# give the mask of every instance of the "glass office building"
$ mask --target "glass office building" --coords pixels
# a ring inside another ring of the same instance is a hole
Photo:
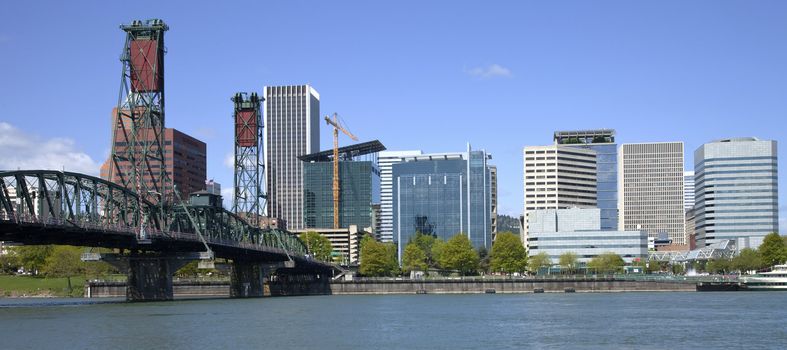
[[[379,186],[379,172],[376,166],[376,153],[385,148],[378,141],[364,143],[340,148],[339,175],[340,183],[339,200],[339,228],[347,228],[355,224],[359,229],[373,228],[372,204],[374,199],[375,186]],[[303,162],[303,176],[304,228],[332,228],[334,219],[333,204],[333,151],[329,150],[300,157]]]
[[[491,249],[491,189],[490,170],[487,161],[492,157],[484,151],[473,151],[469,145],[467,152],[459,153],[428,154],[404,158],[402,162],[392,165],[393,193],[393,237],[398,246],[398,256],[401,262],[403,248],[417,232],[428,234],[447,240],[459,233],[467,234],[474,247]]]
[[[777,160],[777,142],[762,140],[755,138],[739,138],[714,141],[701,146],[694,152],[695,182],[695,230],[698,247],[702,247],[728,239],[736,240],[738,248],[758,248],[766,234],[778,231],[778,183]]]
[[[618,150],[615,141],[615,130],[606,129],[598,130],[572,131],[558,131],[554,133],[555,144],[590,149],[596,151],[597,183],[597,205],[601,212],[601,230],[618,230]]]
[[[570,209],[556,209],[536,210],[528,213],[531,230],[528,238],[529,250],[529,255],[533,256],[543,252],[548,254],[553,263],[557,263],[561,255],[568,252],[576,254],[580,263],[586,263],[598,255],[609,252],[617,254],[627,263],[647,258],[648,237],[646,232],[633,230],[628,231],[600,230],[600,220],[601,210],[597,208],[572,208]]]

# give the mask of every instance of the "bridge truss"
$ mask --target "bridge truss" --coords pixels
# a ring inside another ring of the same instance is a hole
[[[733,240],[724,240],[708,246],[689,251],[671,251],[661,252],[657,251],[649,253],[649,261],[671,262],[672,263],[679,262],[706,261],[716,259],[728,259],[733,258],[736,254],[736,242]]]
[[[276,260],[305,259],[308,253],[307,248],[297,236],[286,231],[254,227],[237,215],[219,207],[199,205],[170,206],[160,210],[160,206],[144,199],[124,187],[96,177],[70,172],[39,170],[0,172],[0,239],[29,244],[66,244],[82,246],[132,249],[143,251],[201,251],[205,249],[197,234],[197,227],[208,244],[218,257],[232,258],[260,255]],[[140,243],[137,238],[141,229],[147,229],[146,235],[151,242]],[[147,221],[146,225],[140,225],[140,221]]]

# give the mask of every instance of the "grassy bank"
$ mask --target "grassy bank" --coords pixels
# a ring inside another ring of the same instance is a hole
[[[70,296],[79,297],[83,296],[84,282],[84,277],[71,277],[72,286],[72,290],[69,294],[67,278],[49,278],[26,276],[18,276],[0,275],[0,297],[21,297],[25,296],[30,297],[36,296],[45,297],[66,297]]]

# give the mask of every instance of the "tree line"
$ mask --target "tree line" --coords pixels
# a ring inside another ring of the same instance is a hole
[[[446,241],[434,236],[417,232],[403,248],[401,268],[398,263],[396,245],[392,243],[381,243],[368,236],[361,241],[360,263],[359,272],[365,276],[383,277],[407,274],[413,271],[437,270],[445,272],[456,272],[463,276],[490,273],[510,274],[527,272],[539,273],[556,265],[545,251],[529,257],[518,236],[510,232],[498,233],[489,253],[483,248],[475,250],[466,234],[459,233]],[[769,267],[787,261],[787,237],[782,237],[774,232],[765,237],[763,244],[757,249],[744,249],[732,259],[722,259],[695,263],[695,269],[712,273],[725,273],[735,271],[745,272]],[[583,269],[588,272],[601,273],[613,273],[622,272],[626,264],[622,257],[612,252],[603,253],[594,257],[581,268],[576,252],[565,252],[559,256],[557,263],[562,273],[576,273]],[[653,273],[658,272],[685,273],[684,265],[638,259],[631,265],[641,267],[643,271]]]

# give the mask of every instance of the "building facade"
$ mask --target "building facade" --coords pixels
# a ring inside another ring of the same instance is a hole
[[[529,229],[527,224],[528,212],[535,210],[573,208],[593,208],[597,206],[596,152],[593,150],[559,145],[549,146],[529,146],[524,148],[524,215],[525,221],[522,228],[522,234],[523,243],[527,246]]]
[[[343,266],[356,265],[360,262],[360,243],[364,235],[369,234],[355,225],[350,225],[349,227],[336,229],[327,228],[309,229],[294,230],[292,233],[299,234],[311,231],[316,232],[328,239],[331,243],[331,246],[336,254],[337,262]]]
[[[597,208],[573,208],[571,209],[556,209],[536,210],[528,213],[531,230],[528,238],[529,242],[529,255],[533,256],[543,252],[548,254],[553,263],[557,263],[561,255],[568,252],[576,254],[580,263],[586,263],[600,254],[611,252],[621,256],[625,262],[631,263],[637,259],[647,258],[648,250],[648,237],[645,231],[617,231],[601,230],[601,210]]]
[[[778,231],[778,166],[777,142],[762,140],[750,137],[715,141],[700,146],[694,153],[696,197],[695,208],[695,229],[697,237],[697,244],[700,248],[725,239],[736,239],[738,248],[758,248],[766,234]]]
[[[266,86],[263,93],[264,99],[263,106],[265,117],[265,169],[268,204],[267,205],[268,216],[284,219],[290,229],[299,229],[304,227],[303,178],[303,164],[297,157],[319,151],[320,137],[319,129],[320,123],[320,97],[316,90],[308,85],[297,85],[293,86]]]
[[[206,144],[199,140],[175,129],[165,128],[164,139],[165,170],[172,181],[170,185],[174,184],[177,188],[181,199],[185,201],[191,193],[204,190],[207,176],[206,163]],[[112,169],[110,178],[111,159],[107,159],[100,168],[100,177],[117,184],[122,184],[120,176],[116,170]],[[131,163],[126,161],[119,161],[118,165],[126,171],[130,171]],[[171,198],[172,188],[161,191],[166,197]],[[116,145],[116,149],[123,151],[124,145]],[[144,180],[152,184],[155,179],[149,178]],[[124,131],[116,130],[117,134]],[[137,188],[131,188],[133,192]],[[152,174],[148,172],[144,174]]]
[[[405,158],[418,156],[424,154],[419,150],[413,150],[409,151],[383,151],[378,154],[378,164],[380,172],[380,198],[379,233],[380,241],[386,243],[394,241],[393,224],[393,174],[392,166],[403,161]]]
[[[621,219],[619,227],[621,231],[646,231],[650,237],[655,238],[661,232],[666,232],[674,244],[683,245],[687,244],[685,225],[684,199],[683,195],[684,149],[682,141],[657,143],[623,144],[620,151],[620,187],[619,194],[622,198],[619,202]]]
[[[491,211],[490,215],[491,221],[491,225],[492,239],[494,240],[496,234],[498,230],[498,212],[497,205],[498,207],[497,188],[497,167],[493,165],[489,166],[490,173],[490,177]]]
[[[366,161],[352,162],[341,161],[339,165],[340,181],[339,227],[347,227],[351,225],[356,225],[362,228],[368,228],[372,226],[372,215],[371,208],[372,192],[371,177],[374,175],[371,162]],[[303,172],[304,204],[304,228],[332,228],[334,219],[333,210],[333,193],[332,189],[333,177],[333,162],[313,162],[304,164]]]
[[[695,175],[694,171],[684,171],[684,210],[688,211],[689,210],[693,209],[695,201],[695,194],[694,175]]]
[[[378,141],[373,141],[339,148],[339,228],[346,228],[353,224],[368,232],[373,232],[373,211],[372,211],[374,184],[379,183],[379,173],[376,163],[376,153],[386,148]],[[334,221],[333,202],[333,150],[328,150],[321,152],[302,156],[298,158],[304,162],[303,169],[303,178],[304,228],[333,228]]]
[[[600,129],[598,130],[566,131],[556,131],[553,137],[555,144],[588,149],[596,151],[596,195],[597,207],[601,209],[601,230],[618,230],[618,148],[615,140],[616,134],[614,129]]]
[[[409,157],[392,166],[393,192],[394,241],[398,246],[398,257],[400,261],[404,247],[417,232],[428,234],[447,240],[459,233],[466,234],[475,248],[491,248],[491,186],[488,160],[492,157],[483,150],[475,151],[468,145],[467,152],[459,153],[431,154]]]

